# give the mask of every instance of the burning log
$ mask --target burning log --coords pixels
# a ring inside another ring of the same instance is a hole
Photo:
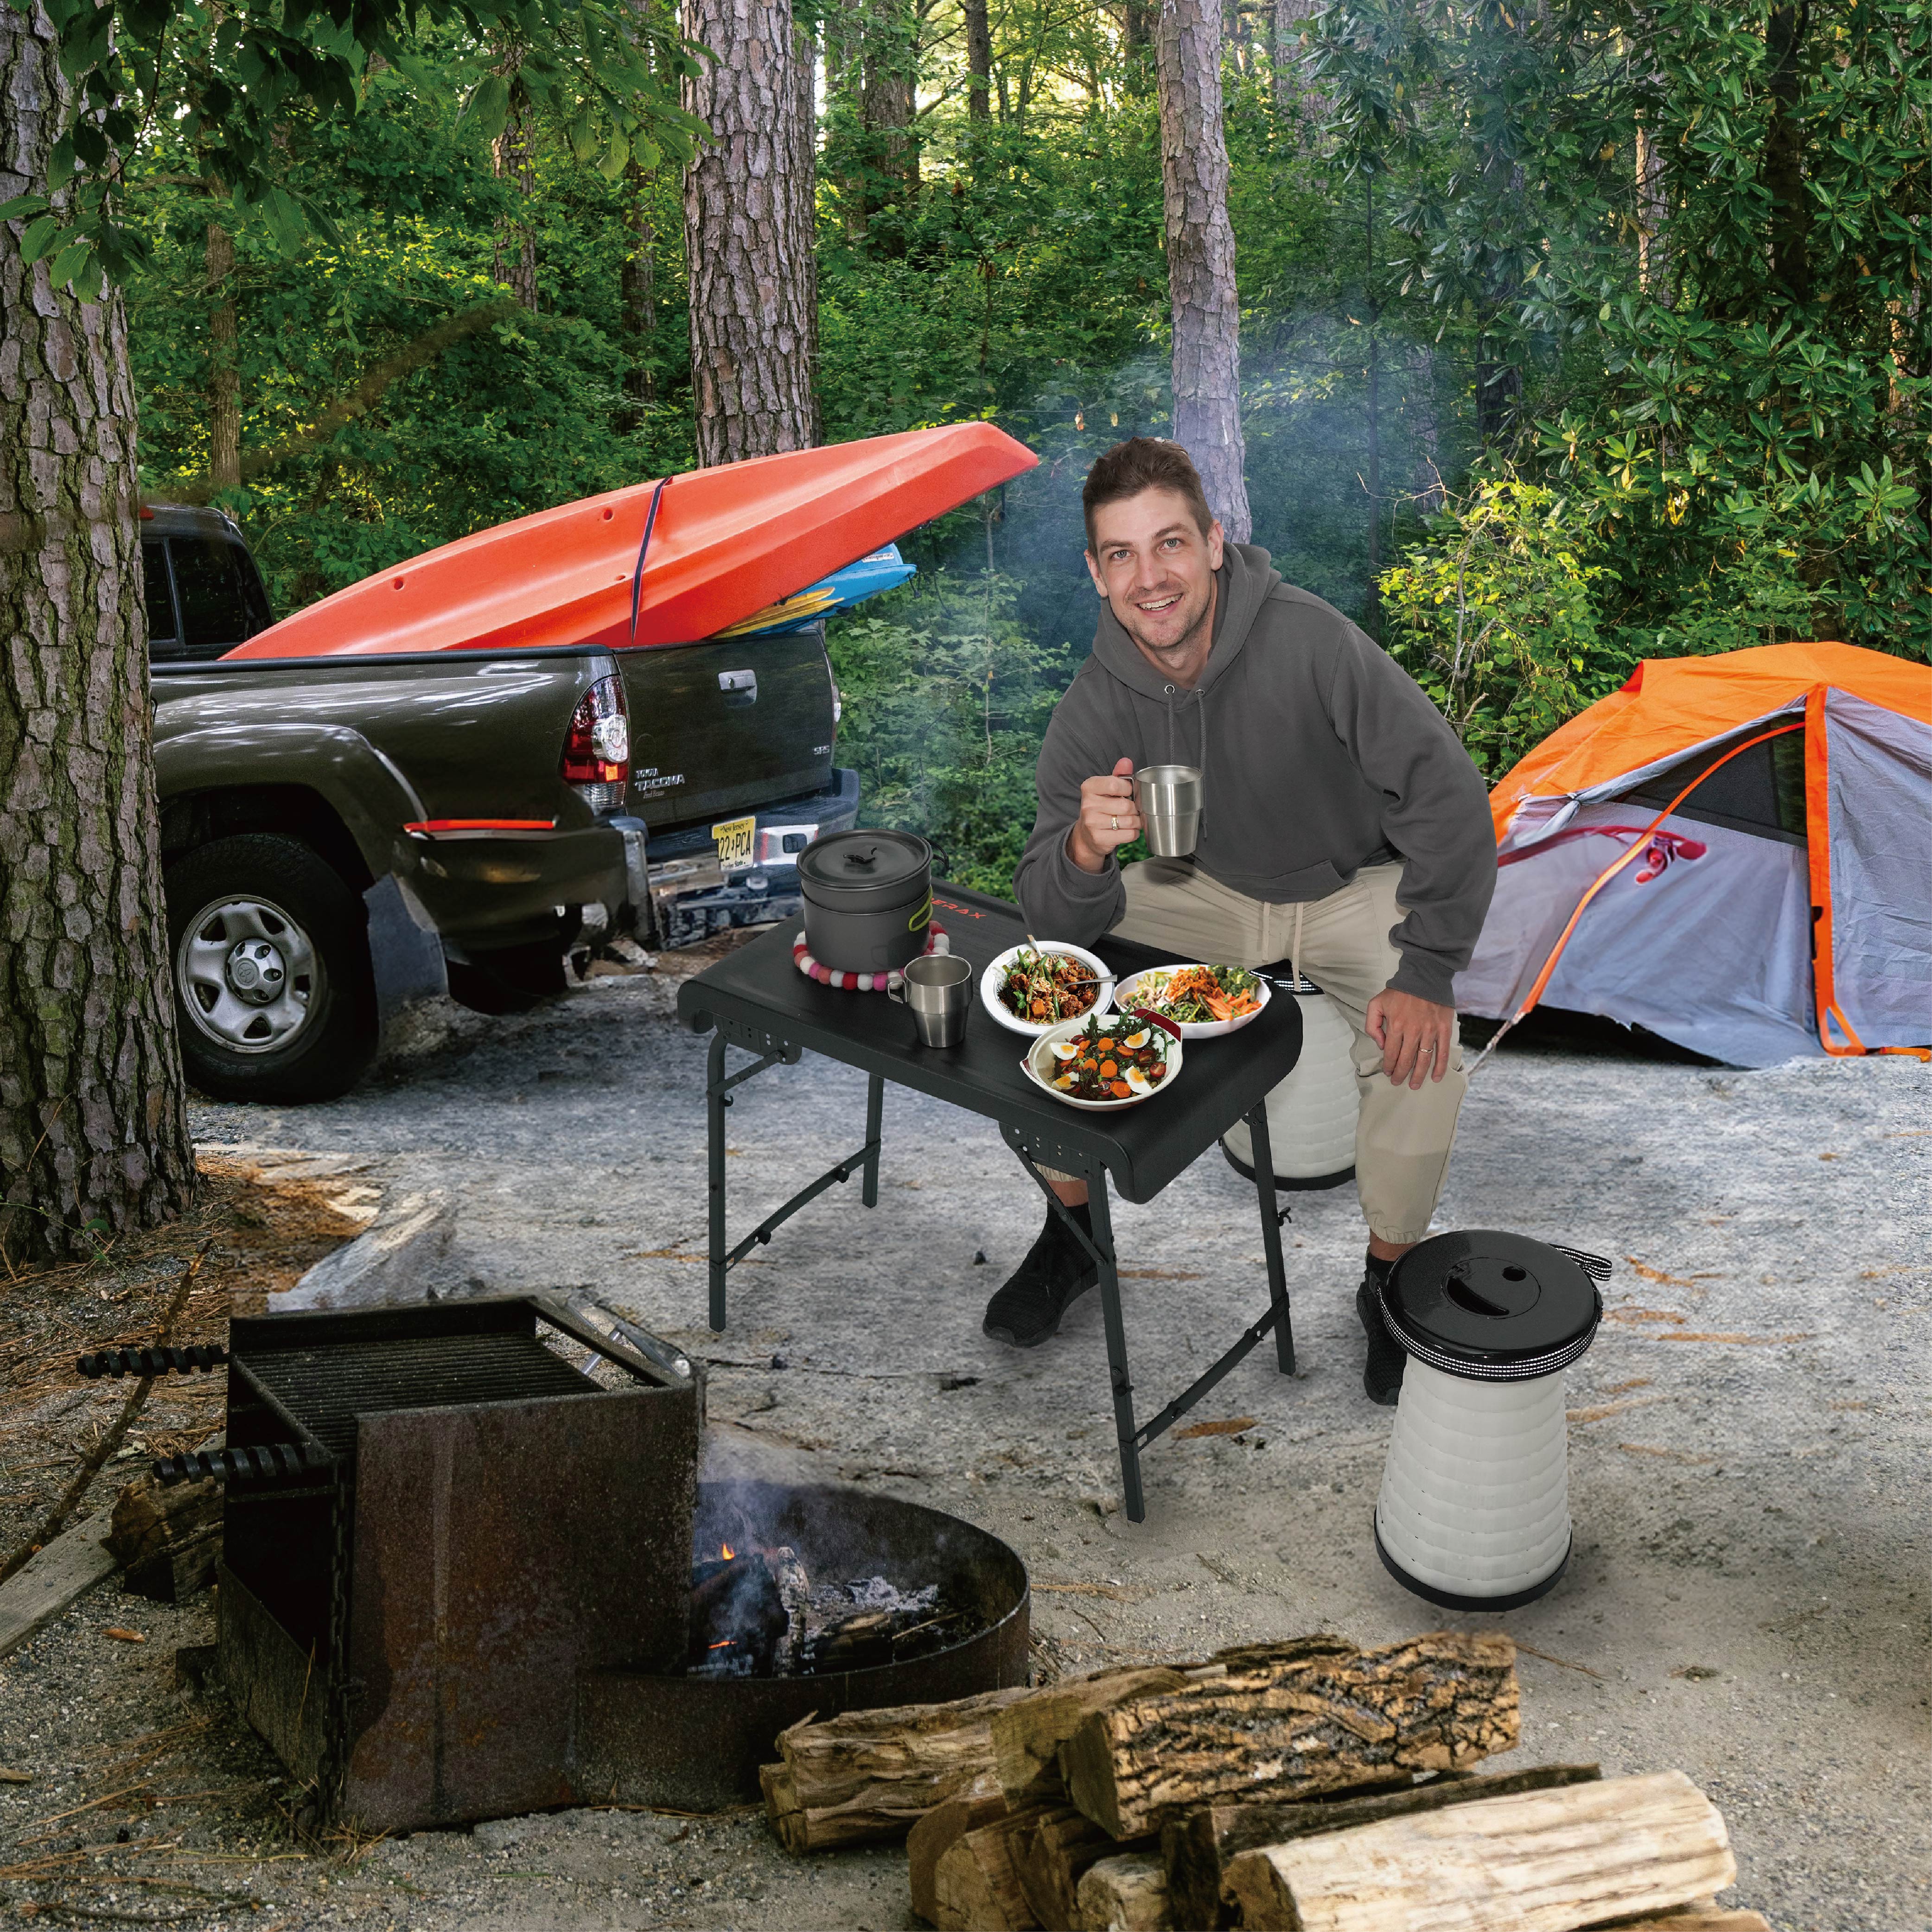
[[[778,1582],[762,1553],[730,1554],[694,1564],[691,1591],[687,1664],[692,1670],[730,1670],[769,1674],[778,1646],[788,1639],[790,1622]]]
[[[1460,1804],[1598,1780],[1601,1774],[1595,1765],[1557,1765],[1493,1777],[1448,1775],[1416,1788],[1331,1802],[1216,1803],[1166,1826],[1162,1837],[1162,1853],[1172,1910],[1179,1923],[1210,1928],[1228,1920],[1234,1900],[1226,1882],[1228,1868],[1243,1852],[1310,1836]]]
[[[761,1767],[760,1780],[772,1828],[788,1850],[800,1854],[850,1844],[902,1838],[924,1812],[994,1768],[990,1722],[993,1712],[1030,1694],[1016,1688],[940,1704],[850,1712],[824,1723],[800,1722],[778,1736],[781,1763]]]
[[[1391,1924],[1453,1922],[1466,1932],[1570,1932],[1607,1920],[1688,1906],[1736,1882],[1736,1872],[1721,1816],[1682,1772],[1672,1772],[1492,1798],[1246,1852],[1233,1860],[1226,1876],[1246,1927],[1307,1932],[1382,1932]],[[1684,1932],[1703,1932],[1709,1921],[1690,1918]]]
[[[968,1832],[1006,1816],[1006,1804],[995,1777],[988,1772],[926,1812],[911,1828],[907,1842],[910,1894],[914,1912],[929,1923],[937,1923],[936,1869],[945,1852]]]
[[[1060,1750],[1060,1763],[1074,1804],[1116,1839],[1141,1836],[1219,1799],[1301,1797],[1354,1786],[1406,1781],[1415,1770],[1462,1768],[1518,1742],[1518,1695],[1513,1642],[1504,1635],[1438,1633],[1364,1653],[1332,1638],[1284,1646],[1258,1646],[1222,1654],[1226,1672],[1089,1714]]]
[[[1080,1880],[1077,1897],[1077,1915],[1066,1922],[1083,1932],[1165,1932],[1177,1923],[1171,1915],[1165,1874],[1159,1856],[1144,1853],[1118,1855],[1096,1862]]]

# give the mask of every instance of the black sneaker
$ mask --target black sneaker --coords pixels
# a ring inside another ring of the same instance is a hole
[[[982,1324],[983,1331],[992,1338],[1019,1348],[1036,1346],[1056,1334],[1067,1308],[1081,1294],[1098,1283],[1099,1268],[1049,1209],[1048,1222],[1018,1269],[989,1300]],[[1071,1210],[1084,1226],[1089,1226],[1088,1209],[1084,1206]]]
[[[1368,1340],[1364,1378],[1364,1388],[1370,1400],[1380,1406],[1395,1406],[1399,1400],[1406,1361],[1406,1353],[1390,1331],[1382,1309],[1379,1292],[1394,1264],[1366,1256],[1364,1279],[1356,1295],[1358,1313]]]

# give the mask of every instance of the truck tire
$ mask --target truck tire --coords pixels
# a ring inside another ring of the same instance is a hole
[[[378,1045],[378,1018],[363,904],[350,886],[306,844],[277,834],[253,833],[224,838],[189,852],[166,869],[165,883],[178,1033],[184,1069],[194,1086],[218,1100],[302,1102],[336,1098],[353,1086],[369,1065]]]

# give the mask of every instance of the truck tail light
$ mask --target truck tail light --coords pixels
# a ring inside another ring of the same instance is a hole
[[[560,766],[561,778],[578,791],[593,812],[615,810],[624,803],[629,772],[628,728],[622,680],[614,674],[599,679],[585,692],[576,707],[566,736]]]

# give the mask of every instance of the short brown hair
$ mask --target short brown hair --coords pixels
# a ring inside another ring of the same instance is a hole
[[[1186,450],[1178,442],[1138,436],[1113,446],[1096,460],[1086,478],[1082,496],[1088,548],[1094,544],[1094,513],[1105,504],[1136,496],[1150,488],[1170,490],[1186,499],[1204,537],[1214,521],[1199,475]]]

